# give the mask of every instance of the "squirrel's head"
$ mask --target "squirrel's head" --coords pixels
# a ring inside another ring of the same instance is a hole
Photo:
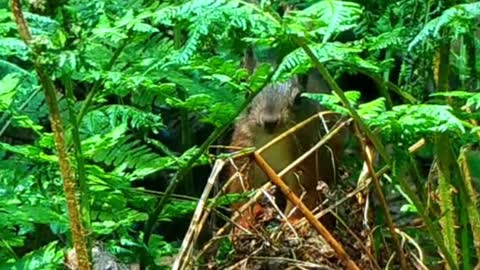
[[[305,97],[301,96],[302,91],[296,78],[283,83],[271,84],[261,91],[252,101],[250,105],[247,109],[247,115],[249,122],[253,123],[259,128],[263,128],[268,134],[273,134],[286,129],[299,121],[304,120],[298,118],[305,118],[309,116],[306,112],[312,111],[310,115],[316,112],[315,103]]]

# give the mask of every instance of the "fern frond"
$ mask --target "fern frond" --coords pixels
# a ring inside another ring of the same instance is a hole
[[[35,146],[29,145],[12,145],[5,143],[0,142],[0,150],[7,152],[7,151],[13,153],[14,153],[23,157],[37,162],[47,162],[51,163],[58,162],[58,157],[53,155],[46,154],[41,148]]]
[[[36,81],[36,77],[29,71],[26,70],[22,68],[17,65],[7,61],[0,59],[0,70],[2,71],[2,75],[10,73],[17,73],[27,77],[32,81]]]
[[[467,100],[466,105],[467,106],[471,108],[476,111],[480,110],[480,94],[475,94]]]
[[[152,131],[157,132],[159,128],[163,127],[162,120],[160,116],[155,114],[142,111],[134,107],[125,105],[109,105],[100,109],[105,113],[105,115],[112,125],[116,126],[116,125],[125,123],[129,124],[132,128],[136,129],[145,128],[151,129]]]
[[[358,112],[362,118],[368,120],[376,117],[382,113],[386,112],[386,102],[385,104],[386,98],[382,97],[367,103],[361,104],[359,106]]]
[[[32,35],[40,35],[51,34],[55,32],[58,28],[59,25],[57,21],[51,19],[51,18],[32,13],[26,12],[24,12],[25,18],[27,21]]]
[[[315,37],[319,35],[323,36],[322,44],[326,42],[330,39],[332,35],[348,30],[356,26],[362,13],[362,9],[360,5],[356,3],[344,1],[325,0],[314,4],[306,9],[300,11],[292,12],[292,15],[287,16],[285,20],[291,21],[294,26],[298,22],[304,22],[302,26],[305,28],[300,31],[306,32]],[[294,27],[294,29],[298,29],[298,27]]]
[[[170,157],[162,157],[155,153],[146,145],[141,141],[127,134],[127,129],[125,125],[121,125],[104,134],[92,136],[82,141],[82,146],[86,158],[96,162],[102,163],[115,168],[113,172],[116,175],[127,177],[132,180],[142,178],[147,175],[167,168],[173,167],[178,162]]]
[[[326,108],[333,111],[346,115],[348,115],[348,110],[341,105],[341,100],[338,96],[334,94],[316,93],[303,93],[302,96],[308,97],[324,106]],[[352,106],[356,106],[361,97],[361,93],[357,91],[346,91],[345,96]]]
[[[331,42],[333,43],[315,44],[311,44],[310,47],[320,62],[338,61],[350,66],[373,72],[377,72],[381,70],[378,63],[362,59],[359,55],[363,49],[358,44]],[[273,77],[274,80],[278,78],[281,74],[293,69],[306,70],[311,67],[310,60],[302,48],[298,48],[286,56],[282,61]]]
[[[387,48],[395,47],[400,48],[404,46],[404,38],[407,31],[406,27],[397,27],[391,31],[383,33],[375,37],[369,38],[367,39],[366,48],[371,51],[381,50]]]
[[[19,59],[24,60],[24,61],[29,59],[29,50],[28,48],[22,40],[15,38],[10,38],[6,37],[8,38],[1,38],[0,41],[0,55],[5,57],[12,56],[18,57]]]
[[[467,99],[473,96],[475,94],[471,92],[461,91],[449,91],[447,92],[438,92],[430,94],[431,97],[438,97],[436,96],[445,97],[455,97],[463,99]]]
[[[375,127],[379,127],[386,136],[390,138],[397,138],[403,141],[417,140],[422,136],[427,136],[445,132],[460,133],[464,133],[465,129],[461,120],[460,120],[452,113],[452,109],[450,106],[442,105],[433,105],[421,104],[419,105],[402,105],[393,107],[391,111],[386,112],[379,115],[375,118],[370,119],[368,124]]]
[[[440,38],[439,34],[441,29],[447,28],[452,30],[451,34],[458,35],[470,31],[472,25],[474,25],[476,19],[480,14],[480,2],[473,3],[467,4],[462,4],[456,5],[444,11],[441,16],[431,20],[426,24],[417,36],[413,39],[409,45],[408,50],[410,50],[414,47],[428,38]]]
[[[9,109],[14,99],[15,94],[19,83],[19,79],[14,76],[10,74],[1,79],[0,82],[0,111],[5,111]]]
[[[155,114],[142,111],[134,107],[125,105],[107,105],[88,113],[82,123],[81,128],[82,133],[88,136],[98,134],[102,134],[122,125],[128,126],[134,129],[150,129],[156,132],[159,128],[163,126],[162,120],[160,116]]]
[[[243,30],[250,29],[251,31],[260,34],[257,36],[270,36],[279,28],[275,21],[269,18],[270,15],[253,5],[240,1],[212,0],[194,0],[178,6],[168,6],[157,11],[153,15],[155,23],[170,25],[173,20],[189,21],[188,34],[188,38],[183,48],[172,57],[172,64],[185,64],[199,48],[202,38],[212,34],[225,35],[226,31],[234,31],[234,29],[239,29]]]

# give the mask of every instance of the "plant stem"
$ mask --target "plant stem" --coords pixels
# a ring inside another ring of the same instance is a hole
[[[164,195],[157,203],[153,211],[149,216],[144,229],[144,237],[143,241],[145,245],[147,245],[155,227],[156,222],[164,207],[167,201],[174,192],[178,184],[182,182],[185,176],[192,168],[194,164],[215,140],[219,137],[226,131],[236,118],[250,103],[253,99],[261,91],[250,91],[254,94],[248,96],[248,97],[236,112],[230,118],[225,124],[215,129],[201,146],[197,152],[188,160],[184,166],[179,169],[172,179],[166,190]],[[278,66],[269,75],[259,89],[263,89],[270,81]],[[141,263],[141,268],[144,267]]]
[[[364,142],[364,141],[357,129],[356,135],[357,134],[358,139],[361,146],[363,155],[371,178],[374,185],[375,191],[378,198],[383,209],[385,216],[386,222],[388,227],[396,249],[397,254],[402,270],[407,270],[408,268],[404,252],[395,230],[395,226],[392,218],[390,214],[388,205],[384,195],[381,188],[379,180],[375,173],[372,162],[374,157],[373,158],[372,152],[369,148]]]
[[[303,38],[295,37],[296,42],[306,53],[310,58],[314,65],[326,81],[330,87],[340,99],[344,105],[350,113],[352,117],[358,125],[361,131],[365,133],[368,138],[373,144],[380,155],[385,161],[387,164],[391,164],[390,158],[381,142],[377,137],[368,127],[363,121],[358,113],[352,106],[346,97],[344,93],[338,85],[325,67],[320,62]]]
[[[70,165],[66,148],[64,136],[64,132],[61,120],[59,107],[56,98],[56,91],[53,82],[43,69],[38,58],[38,52],[34,52],[34,57],[33,61],[35,69],[45,93],[45,99],[49,109],[50,122],[54,137],[56,147],[58,154],[60,168],[60,172],[62,176],[64,185],[64,189],[67,205],[73,241],[77,257],[79,269],[86,270],[90,270],[91,268],[85,239],[85,235],[80,213],[78,207],[78,202],[76,196],[76,185],[73,171]],[[20,5],[19,0],[12,0],[12,9],[20,36],[27,45],[31,47],[31,36]]]
[[[453,174],[450,170],[451,166],[450,153],[449,154],[450,141],[448,135],[444,134],[438,134],[435,139],[435,147],[436,151],[435,155],[438,162],[438,171],[439,175],[438,182],[439,187],[440,207],[444,216],[440,221],[445,245],[452,257],[455,268],[458,268],[458,251],[456,245],[456,238],[455,229],[456,221],[455,208],[453,204],[452,189],[450,181]],[[448,78],[449,74],[450,52],[450,43],[447,38],[441,42],[438,59],[439,59],[438,64],[437,84],[439,91],[444,92],[449,90],[449,83]],[[441,34],[445,37],[447,36],[445,31]],[[451,97],[446,100],[451,103]],[[451,269],[452,265],[448,265]]]
[[[77,118],[77,123],[80,125],[82,122],[82,120],[90,106],[95,96],[100,89],[103,84],[103,80],[97,80],[92,87],[87,96],[81,108]],[[116,62],[118,58],[128,44],[133,33],[133,26],[127,32],[127,38],[124,39],[120,45],[115,51],[106,67],[105,67],[104,71],[110,71],[113,66]]]
[[[71,78],[67,76],[64,78],[64,82],[67,96],[68,106],[69,120],[72,127],[71,134],[73,139],[74,147],[75,158],[77,163],[77,174],[78,178],[77,180],[80,192],[80,203],[85,229],[88,235],[91,229],[90,202],[90,195],[87,180],[85,168],[85,162],[81,146],[81,142],[79,134],[79,128],[76,116],[75,107],[75,98],[73,92],[73,83]],[[87,237],[87,245],[90,251],[91,246],[91,242]]]

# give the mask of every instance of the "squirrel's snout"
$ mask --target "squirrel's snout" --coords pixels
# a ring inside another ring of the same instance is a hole
[[[271,134],[275,132],[275,131],[278,127],[280,123],[280,119],[277,117],[264,117],[262,120],[264,129],[269,133]]]

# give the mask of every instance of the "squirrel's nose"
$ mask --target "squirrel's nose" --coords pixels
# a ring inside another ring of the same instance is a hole
[[[273,133],[278,126],[279,124],[279,119],[277,118],[272,118],[270,119],[264,119],[264,123],[263,125],[265,129],[268,133]]]

